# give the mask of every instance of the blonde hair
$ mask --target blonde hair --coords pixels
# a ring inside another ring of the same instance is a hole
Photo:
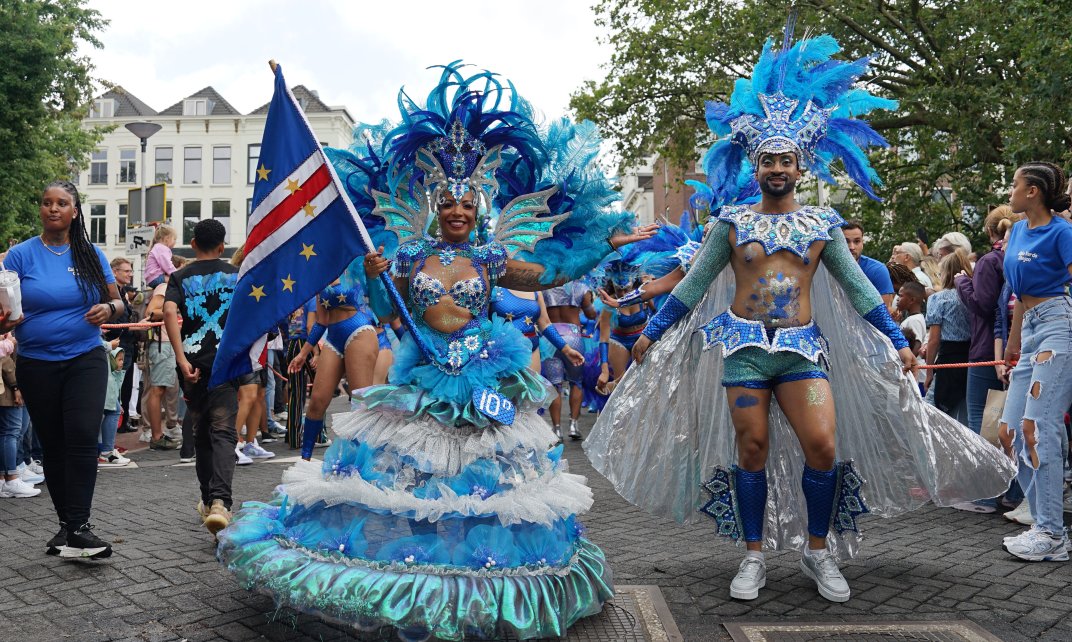
[[[1008,205],[1002,205],[991,210],[984,220],[984,231],[992,238],[1003,239],[1005,235],[1012,226],[1019,218]]]
[[[945,256],[939,263],[939,269],[941,285],[941,289],[953,289],[955,276],[961,272],[966,273],[970,278],[973,273],[970,261],[966,252],[958,247],[954,252]]]
[[[930,255],[926,255],[920,263],[919,268],[926,274],[933,284],[940,284],[940,269],[938,259]]]
[[[156,228],[151,245],[164,242],[167,238],[177,238],[175,230],[167,225],[161,225]]]

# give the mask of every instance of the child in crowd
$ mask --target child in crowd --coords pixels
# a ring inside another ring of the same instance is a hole
[[[98,445],[98,467],[119,467],[130,464],[130,459],[123,457],[116,448],[115,441],[121,412],[120,393],[123,381],[126,373],[124,368],[125,352],[123,348],[119,346],[112,348],[110,343],[105,341],[104,345],[109,351],[109,362],[110,370],[104,404],[104,413],[101,424]]]
[[[165,282],[176,269],[172,261],[172,251],[177,239],[176,233],[172,228],[161,224],[156,230],[150,250],[147,255],[144,270],[144,279],[148,287],[153,288]]]
[[[901,285],[897,295],[896,306],[898,311],[904,320],[899,324],[907,339],[909,331],[916,339],[917,345],[909,345],[916,356],[917,365],[925,365],[925,360],[921,357],[922,347],[922,339],[927,336],[926,320],[923,311],[926,294],[924,286],[916,281],[908,281]],[[925,371],[921,370],[916,374],[921,393],[925,394],[924,383],[926,375]],[[909,339],[910,344],[913,340]]]
[[[187,419],[193,429],[196,469],[202,497],[197,508],[206,528],[214,534],[229,525],[237,438],[235,424],[238,406],[237,384],[234,380],[212,388],[208,387],[211,371],[236,285],[238,269],[220,258],[224,251],[225,229],[217,219],[201,220],[194,228],[191,244],[197,259],[172,275],[166,288],[164,308],[164,322],[181,377],[180,382],[187,401]],[[180,329],[179,314],[183,319]]]
[[[22,420],[22,399],[16,381],[14,360],[11,355],[13,348],[13,342],[5,340],[0,342],[0,372],[3,376],[0,380],[0,498],[24,498],[35,497],[42,492],[33,486],[43,481],[43,476],[36,476],[25,468],[18,459],[18,446],[21,438]]]

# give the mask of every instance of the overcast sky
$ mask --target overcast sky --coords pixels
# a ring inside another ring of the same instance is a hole
[[[602,78],[600,66],[609,56],[609,48],[596,42],[599,32],[590,6],[595,0],[490,1],[480,0],[371,0],[213,0],[90,0],[89,4],[112,22],[100,36],[104,49],[90,51],[98,77],[121,86],[159,111],[211,84],[238,110],[245,114],[271,99],[271,77],[267,63],[272,57],[282,64],[289,85],[302,84],[317,91],[326,104],[346,106],[357,121],[377,121],[385,117],[397,119],[396,95],[403,84],[415,99],[422,100],[439,74],[425,68],[458,59],[502,74],[548,118],[567,112],[569,96],[584,80]]]

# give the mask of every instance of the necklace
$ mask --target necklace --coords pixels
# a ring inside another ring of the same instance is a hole
[[[51,253],[57,256],[62,256],[70,251],[70,244],[68,243],[66,248],[62,252],[58,252],[54,250],[47,244],[45,242],[43,238],[39,236],[43,247]]]

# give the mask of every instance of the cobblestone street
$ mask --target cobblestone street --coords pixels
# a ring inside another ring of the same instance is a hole
[[[566,444],[572,471],[587,475],[595,491],[595,507],[586,520],[590,538],[606,551],[618,584],[659,586],[686,641],[729,640],[722,623],[733,619],[861,620],[970,619],[1003,640],[1072,640],[1072,565],[1018,563],[999,549],[1002,536],[1018,532],[1016,526],[999,517],[929,507],[898,520],[864,519],[862,555],[843,567],[854,593],[850,602],[838,605],[823,600],[799,570],[796,554],[769,555],[767,587],[753,603],[730,601],[727,588],[741,556],[730,542],[714,538],[711,525],[685,527],[652,518],[627,504],[589,466],[578,443]],[[29,500],[0,500],[0,641],[73,640],[79,642],[114,640],[333,640],[350,638],[345,628],[275,610],[269,598],[243,591],[215,560],[211,537],[200,527],[194,508],[197,496],[193,466],[176,466],[178,453],[143,450],[131,455],[139,467],[99,471],[93,522],[98,534],[114,542],[115,555],[100,563],[78,563],[45,556],[44,543],[56,529],[48,493]],[[288,463],[265,462],[236,470],[235,500],[266,499]],[[270,444],[282,460],[296,455],[282,444]]]

